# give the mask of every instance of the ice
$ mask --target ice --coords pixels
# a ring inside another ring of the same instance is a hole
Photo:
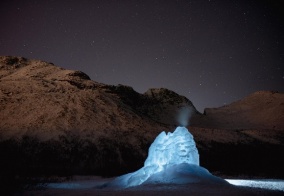
[[[156,138],[150,147],[148,156],[144,164],[144,167],[156,165],[162,167],[166,165],[170,165],[182,163],[186,163],[199,165],[199,155],[193,137],[185,127],[177,127],[175,131],[171,133],[166,134],[165,132],[160,133]]]
[[[226,183],[225,181],[212,175],[208,170],[199,166],[199,155],[193,137],[185,127],[177,127],[175,131],[167,134],[163,132],[158,135],[150,147],[149,150],[148,156],[142,168],[135,172],[124,175],[117,178],[109,184],[109,186],[116,187],[128,187],[137,186],[143,184],[161,183],[163,184],[167,183],[180,184],[203,182]]]
[[[187,184],[196,183],[215,184],[229,184],[222,179],[213,175],[206,169],[194,164],[182,163],[180,164],[170,165],[165,167],[165,169],[161,171],[150,176],[143,184]]]

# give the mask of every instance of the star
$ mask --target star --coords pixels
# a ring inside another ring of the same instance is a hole
[[[67,2],[42,0],[42,4],[35,1],[27,1],[24,6],[20,4],[15,5],[14,1],[1,1],[0,21],[2,25],[0,40],[0,54],[22,56],[27,58],[48,61],[64,68],[83,71],[98,82],[115,85],[120,84],[131,86],[139,93],[143,93],[150,88],[167,88],[185,96],[190,96],[190,100],[195,103],[196,108],[201,111],[206,107],[222,105],[224,102],[229,103],[240,99],[249,92],[258,91],[262,89],[284,91],[283,78],[284,25],[281,19],[283,15],[281,11],[282,4],[277,1],[272,3],[265,1],[247,1],[243,3],[236,1],[229,1],[217,3],[213,1],[169,1],[162,2],[140,1],[134,2],[108,1],[108,3],[97,1],[86,1],[82,2],[71,0]],[[193,87],[189,90],[185,86],[189,84]],[[213,95],[217,98],[210,99]],[[234,89],[234,97],[231,90]],[[213,91],[210,87],[215,87]]]

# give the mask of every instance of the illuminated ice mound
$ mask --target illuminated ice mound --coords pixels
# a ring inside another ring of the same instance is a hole
[[[143,184],[181,184],[205,182],[220,183],[226,184],[226,181],[212,175],[206,169],[199,166],[199,155],[193,137],[185,127],[177,127],[175,131],[167,134],[164,132],[160,133],[150,147],[148,156],[143,167],[135,172],[124,175],[117,178],[107,185],[111,187],[128,187],[137,186]]]
[[[197,183],[218,184],[228,184],[226,181],[220,178],[213,175],[206,169],[197,165],[193,164],[192,164],[183,163],[174,165],[168,166],[166,166],[161,172],[155,173],[148,178],[143,184],[147,185],[148,184],[186,184]]]

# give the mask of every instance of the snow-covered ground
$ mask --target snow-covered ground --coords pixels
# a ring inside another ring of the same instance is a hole
[[[102,184],[103,185],[113,180],[114,179],[108,179],[97,177],[75,177],[73,180],[65,182],[57,183],[53,183],[47,184],[44,189],[28,191],[24,192],[24,195],[156,195],[224,195],[231,195],[229,196],[238,195],[284,195],[284,180],[263,180],[257,180],[225,179],[230,183],[235,185],[224,185],[201,183],[185,184],[181,185],[171,184],[166,184],[164,185],[160,184],[142,185],[134,187],[128,188],[102,188]]]
[[[229,183],[238,186],[243,186],[257,188],[268,189],[272,190],[276,190],[283,191],[283,195],[284,193],[284,180],[266,179],[268,180],[262,179],[247,180],[237,179],[226,179]]]

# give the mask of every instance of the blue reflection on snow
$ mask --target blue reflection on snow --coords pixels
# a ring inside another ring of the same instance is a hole
[[[87,183],[86,184],[82,183],[77,183],[68,182],[64,183],[49,183],[47,186],[47,188],[60,189],[83,189],[92,188],[94,185],[93,184],[91,185]]]
[[[251,180],[233,179],[227,179],[225,180],[231,184],[238,186],[243,186],[255,188],[260,188],[264,189],[280,191],[284,191],[284,180],[276,180],[272,179],[268,180],[269,179],[255,180]],[[94,181],[76,182],[71,182],[53,183],[49,183],[46,188],[57,189],[90,189],[103,184],[101,180],[96,181],[95,179]]]
[[[255,179],[257,180],[250,180],[232,179],[227,179],[225,180],[231,184],[238,186],[244,186],[256,188],[268,189],[273,190],[277,190],[284,191],[284,180],[266,180],[268,179],[263,180],[259,179],[261,180]]]
[[[80,188],[80,185],[79,184],[71,183],[51,183],[46,187],[51,188],[56,188],[69,189],[73,189]]]

